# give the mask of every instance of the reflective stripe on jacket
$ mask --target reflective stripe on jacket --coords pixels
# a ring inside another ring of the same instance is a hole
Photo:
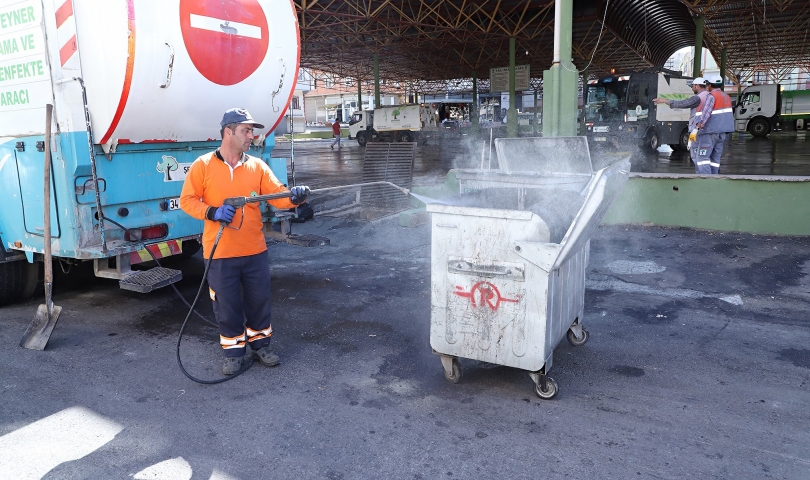
[[[702,110],[706,102],[709,92],[705,90],[698,92],[697,96],[699,97],[700,101],[699,105],[695,108],[689,122],[689,130],[692,131],[696,126],[699,122],[702,114]]]
[[[732,102],[729,96],[719,89],[713,89],[710,93],[714,100],[714,104],[710,116],[701,133],[729,133],[734,132],[734,118]]]

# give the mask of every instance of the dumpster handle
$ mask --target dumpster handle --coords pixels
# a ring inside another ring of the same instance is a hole
[[[460,260],[448,261],[448,272],[460,274],[471,274],[485,277],[504,276],[517,276],[522,278],[524,274],[522,267],[502,265],[477,265],[467,261]]]

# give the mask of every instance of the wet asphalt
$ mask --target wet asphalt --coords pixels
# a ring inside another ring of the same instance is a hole
[[[180,373],[175,358],[176,335],[187,310],[169,288],[145,295],[119,290],[113,281],[95,278],[87,265],[57,276],[54,302],[64,308],[46,352],[27,351],[16,345],[41,299],[0,308],[0,446],[15,445],[0,458],[0,470],[17,478],[40,471],[36,478],[328,478],[806,478],[810,469],[810,320],[810,240],[805,237],[782,237],[637,226],[601,226],[592,240],[583,323],[591,334],[587,345],[572,348],[564,339],[556,349],[551,375],[561,387],[558,397],[549,401],[536,398],[528,374],[514,369],[463,359],[464,379],[457,385],[445,380],[439,358],[430,350],[430,227],[400,228],[396,215],[367,222],[353,217],[319,217],[293,227],[295,232],[329,237],[329,247],[307,248],[271,243],[268,256],[272,279],[274,346],[283,363],[272,369],[257,365],[239,378],[218,386],[195,385]],[[325,140],[295,144],[297,183],[318,187],[356,182],[362,167],[362,150],[353,144],[333,153]],[[194,317],[180,349],[184,364],[195,375],[216,379],[222,362],[216,329]],[[415,164],[415,184],[441,183],[448,168],[474,164],[455,154],[464,148],[480,162],[480,146],[470,141],[420,147]],[[191,300],[203,275],[200,254],[168,265],[184,271],[180,291]],[[47,459],[86,440],[89,451],[46,468]],[[78,406],[84,414],[59,423],[47,421]],[[203,297],[199,311],[211,318],[211,304]],[[797,148],[795,139],[777,147],[780,152]],[[45,442],[69,431],[72,440]]]

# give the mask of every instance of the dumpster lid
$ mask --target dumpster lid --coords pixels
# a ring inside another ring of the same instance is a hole
[[[507,173],[526,172],[535,172],[550,176],[563,174],[574,175],[593,175],[593,169],[586,137],[527,137],[523,138],[503,138],[495,139],[495,144],[500,170]]]
[[[573,254],[579,251],[589,241],[613,202],[621,191],[628,178],[631,165],[628,157],[598,171],[590,184],[586,199],[561,242],[562,248],[552,268],[557,269]]]

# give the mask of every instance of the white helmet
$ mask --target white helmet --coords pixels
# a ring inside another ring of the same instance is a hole
[[[719,74],[714,74],[710,76],[708,80],[711,84],[715,86],[719,86],[723,85],[723,77],[718,73]]]
[[[697,77],[689,83],[690,85],[691,86],[696,84],[701,85],[706,85],[710,82],[709,81],[702,77]]]

